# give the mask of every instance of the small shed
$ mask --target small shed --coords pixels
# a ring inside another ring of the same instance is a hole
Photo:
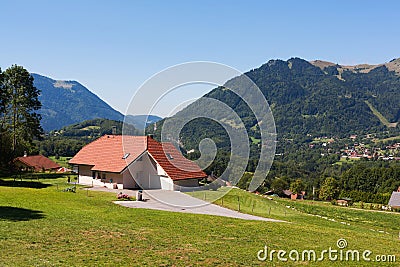
[[[33,171],[37,172],[44,171],[57,171],[61,166],[55,162],[48,158],[42,155],[34,155],[32,156],[26,156],[18,157],[13,160],[13,162],[15,166],[24,171]]]

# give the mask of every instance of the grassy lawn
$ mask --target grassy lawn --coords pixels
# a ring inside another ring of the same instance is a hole
[[[0,186],[0,266],[211,266],[295,266],[300,265],[323,266],[371,266],[364,262],[291,262],[281,263],[275,259],[274,263],[257,261],[257,252],[267,245],[271,249],[296,250],[314,249],[318,251],[336,247],[336,241],[340,238],[346,238],[350,249],[371,250],[374,254],[395,254],[400,261],[399,240],[394,234],[399,230],[400,217],[396,214],[386,214],[352,210],[319,204],[315,205],[308,202],[294,202],[283,200],[271,200],[236,189],[230,191],[223,199],[219,199],[215,203],[237,210],[239,201],[241,211],[283,220],[289,223],[276,223],[257,221],[248,221],[223,217],[138,209],[130,209],[111,203],[117,198],[113,193],[95,192],[79,189],[74,193],[61,191],[71,185],[66,184],[67,177],[57,178],[53,175],[34,181],[27,180],[14,182],[11,178],[1,178]],[[350,225],[309,215],[305,212],[308,205],[316,207],[330,216],[342,216],[346,210]],[[368,229],[384,229],[384,233]],[[383,263],[375,266],[389,266]]]
[[[346,158],[344,157],[340,157],[340,160],[334,163],[335,165],[339,165],[340,167],[343,163],[347,163],[352,164],[360,160],[360,158],[349,158],[351,157]]]
[[[68,161],[72,158],[70,157],[62,157],[60,156],[57,160],[55,156],[50,156],[49,158],[60,165],[60,166],[69,168]]]
[[[332,142],[335,140],[331,138],[314,138],[312,142],[311,143],[311,144],[324,143]]]
[[[395,137],[390,137],[388,138],[375,140],[375,143],[383,142],[394,141],[400,141],[400,136],[393,136]]]
[[[390,127],[395,128],[397,125],[397,123],[390,123],[375,107],[370,103],[366,100],[367,101],[364,101],[368,106],[373,113],[381,122],[383,124],[388,127]]]

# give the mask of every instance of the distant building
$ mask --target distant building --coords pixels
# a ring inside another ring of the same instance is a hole
[[[14,165],[21,170],[26,171],[33,171],[37,172],[44,171],[57,171],[61,166],[55,162],[48,158],[42,155],[38,155],[28,156],[26,155],[22,157],[18,157],[13,160]]]
[[[283,194],[293,200],[301,200],[305,199],[306,192],[305,191],[301,191],[301,193],[297,193],[295,194],[290,190],[283,190]]]
[[[393,192],[389,201],[388,206],[390,206],[392,208],[400,209],[400,188],[399,186],[398,190]]]

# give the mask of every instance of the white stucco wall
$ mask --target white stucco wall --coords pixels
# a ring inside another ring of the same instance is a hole
[[[168,177],[160,176],[161,189],[166,190],[174,190],[174,184],[171,178]]]
[[[161,189],[161,184],[159,175],[157,175],[157,170],[147,153],[145,153],[140,161],[136,161],[127,168],[127,170],[141,189]]]
[[[80,165],[78,169],[78,174],[79,174],[78,178],[78,182],[79,184],[88,185],[92,185],[92,180],[93,182],[92,176],[92,172],[91,170],[92,166],[88,166]]]
[[[123,182],[122,184],[123,188],[130,189],[134,189],[138,188],[138,186],[136,182],[132,176],[128,168],[122,173],[123,177]]]
[[[93,179],[93,174],[92,169],[91,171],[92,166],[88,166],[80,165],[79,168],[79,172],[78,183],[80,184],[94,186],[104,186],[110,188],[114,188],[115,183],[118,189],[122,189],[123,187],[123,174],[104,172],[95,172],[95,177],[99,177],[102,179]],[[112,179],[112,183],[110,183],[110,179]]]

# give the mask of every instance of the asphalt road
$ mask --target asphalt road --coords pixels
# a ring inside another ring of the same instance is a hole
[[[139,208],[161,210],[175,212],[202,214],[235,218],[247,220],[253,220],[273,222],[284,222],[284,221],[266,218],[242,213],[216,205],[207,202],[177,191],[155,190],[144,191],[143,197],[146,201],[115,201],[114,203],[131,208]]]

